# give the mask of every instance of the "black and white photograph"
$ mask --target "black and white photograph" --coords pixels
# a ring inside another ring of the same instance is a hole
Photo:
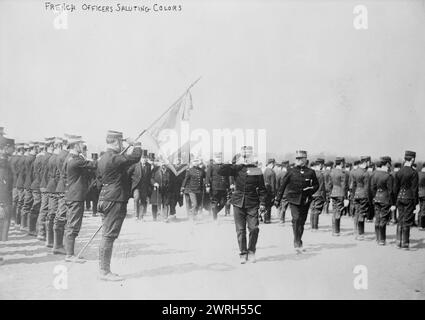
[[[49,0],[0,0],[0,300],[133,300],[156,303],[156,316],[192,318],[246,316],[261,318],[267,314],[266,301],[325,300],[425,300],[425,0],[281,0]]]

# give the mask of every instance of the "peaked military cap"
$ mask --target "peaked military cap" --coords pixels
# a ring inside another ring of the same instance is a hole
[[[123,133],[118,131],[110,130],[108,130],[107,133],[107,138],[114,139],[122,139],[123,137]]]
[[[267,160],[267,165],[273,163],[274,164],[276,162],[274,158],[271,158]]]
[[[296,153],[296,158],[306,158],[307,156],[307,151],[301,150],[297,150]]]
[[[289,165],[289,161],[287,160],[285,160],[281,162],[282,167],[283,166],[285,166]]]
[[[356,166],[360,164],[360,160],[356,160],[352,163],[354,163],[354,166]]]
[[[385,163],[383,164],[391,163],[392,160],[391,157],[387,156],[384,156],[380,158],[380,161]]]
[[[401,163],[400,162],[396,162],[394,165],[394,168],[401,168]]]
[[[78,143],[84,143],[84,141],[83,141],[81,136],[80,136],[73,135],[68,138],[68,144],[71,145]]]
[[[324,164],[325,163],[325,159],[321,158],[317,158],[316,161],[316,163],[320,164]]]
[[[142,149],[142,157],[145,157],[145,159],[148,155],[148,150],[144,149]]]
[[[405,151],[405,157],[417,158],[416,157],[416,152],[412,151]]]
[[[340,164],[344,162],[345,162],[345,158],[343,157],[336,157],[335,162],[335,164]]]

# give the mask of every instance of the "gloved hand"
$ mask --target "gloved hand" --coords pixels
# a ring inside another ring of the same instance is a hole
[[[266,210],[266,209],[265,205],[261,204],[260,203],[259,209],[260,213],[264,213]]]
[[[210,187],[206,187],[206,193],[210,193]]]
[[[390,210],[394,212],[396,210],[396,206],[394,205],[393,204],[390,208]]]
[[[235,186],[233,183],[231,186],[230,184],[230,188],[233,192],[235,190]]]
[[[348,199],[344,199],[344,203],[343,201],[344,205],[344,207],[348,207],[349,203],[349,200]]]
[[[159,184],[158,183],[154,183],[154,187],[157,188],[159,187]]]

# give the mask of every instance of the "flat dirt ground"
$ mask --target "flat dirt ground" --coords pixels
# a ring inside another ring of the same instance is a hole
[[[318,232],[312,232],[307,218],[303,240],[306,251],[297,255],[293,248],[293,234],[288,210],[285,225],[279,225],[274,210],[272,224],[260,224],[260,232],[257,247],[257,262],[240,265],[233,217],[220,214],[218,224],[214,224],[206,211],[195,224],[187,220],[184,208],[178,208],[177,221],[171,223],[153,222],[149,211],[145,222],[135,221],[132,206],[129,204],[129,214],[124,222],[121,234],[115,244],[112,262],[112,270],[126,278],[123,282],[105,282],[98,280],[98,257],[99,233],[83,255],[88,261],[83,264],[71,264],[64,262],[63,257],[52,255],[42,242],[19,231],[12,227],[9,241],[0,244],[0,255],[6,260],[0,267],[0,299],[7,299],[425,299],[425,232],[413,227],[411,234],[411,251],[406,251],[394,248],[395,226],[387,227],[387,246],[378,246],[374,239],[374,223],[366,223],[366,240],[354,241],[352,217],[343,217],[341,226],[342,236],[336,237],[331,236],[331,214],[321,214]],[[101,223],[101,217],[91,217],[90,212],[86,212],[83,221],[83,227],[75,245],[77,253]],[[360,290],[355,284],[361,283]]]

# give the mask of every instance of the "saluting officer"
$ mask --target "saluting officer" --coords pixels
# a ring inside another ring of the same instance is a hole
[[[319,220],[319,216],[323,210],[326,198],[326,193],[324,173],[323,174],[324,159],[319,158],[311,164],[312,168],[315,172],[319,185],[317,191],[312,195],[311,210],[310,217],[311,227],[313,231],[317,231],[319,227],[318,228]]]
[[[206,172],[206,193],[210,193],[212,208],[213,220],[217,221],[218,213],[225,207],[227,200],[227,193],[230,186],[230,181],[228,176],[224,176],[219,174],[219,170],[223,165],[223,155],[221,151],[214,153],[213,163],[208,165]]]
[[[418,201],[418,172],[412,168],[413,164],[415,163],[416,153],[412,151],[406,151],[404,158],[404,166],[395,174],[395,192],[397,195],[397,205],[399,216],[396,231],[397,247],[400,248],[409,249],[410,232],[410,228],[413,224],[414,218],[414,211]]]
[[[378,164],[377,169],[371,180],[370,186],[372,191],[374,207],[375,207],[375,230],[376,240],[379,245],[385,245],[386,237],[386,226],[390,218],[390,212],[395,208],[395,198],[393,190],[393,184],[394,186],[393,177],[389,173],[389,169],[391,165],[391,158],[386,156],[381,158]]]
[[[235,156],[234,160],[236,164],[223,164],[218,171],[218,174],[234,178],[235,189],[232,194],[231,202],[233,206],[234,217],[238,242],[240,253],[239,255],[241,264],[245,264],[248,261],[255,262],[256,247],[259,231],[259,210],[264,212],[267,193],[265,187],[263,174],[260,168],[255,165],[253,159],[253,148],[250,146],[244,146],[241,150],[241,154]],[[248,245],[247,247],[246,230],[248,225],[249,237]]]
[[[127,212],[127,205],[130,194],[130,186],[128,172],[130,166],[140,161],[142,153],[140,146],[135,146],[132,151],[130,147],[126,154],[121,154],[123,150],[123,134],[120,132],[109,130],[106,137],[107,149],[105,153],[101,156],[98,162],[98,169],[100,181],[102,182],[102,187],[99,198],[98,209],[102,216],[102,238],[99,249],[99,255],[100,279],[107,281],[121,281],[123,278],[111,272],[110,266],[114,241],[119,236],[123,222]],[[125,139],[130,146],[134,144],[132,140]]]
[[[276,207],[279,207],[281,199],[286,189],[288,189],[287,194],[287,199],[290,205],[292,218],[292,223],[294,238],[294,247],[297,253],[301,253],[303,250],[302,234],[303,236],[304,226],[312,199],[312,195],[319,189],[319,183],[316,176],[315,171],[307,167],[307,152],[301,150],[296,152],[295,167],[289,170],[285,176],[279,188],[275,202]]]
[[[335,161],[335,167],[331,170],[329,179],[330,189],[331,190],[330,197],[332,201],[333,213],[332,222],[333,236],[340,236],[340,221],[342,213],[344,209],[348,204],[348,199],[349,176],[343,169],[345,161],[344,157],[337,157]]]
[[[90,171],[94,171],[97,165],[97,161],[87,160],[83,154],[83,145],[84,141],[79,137],[71,136],[68,141],[68,145],[70,149],[69,155],[66,159],[64,166],[66,176],[64,180],[65,186],[65,199],[67,208],[66,212],[65,241],[65,248],[66,256],[65,261],[72,262],[84,262],[84,259],[74,256],[75,239],[78,235],[82,224],[85,200],[88,192],[88,184],[90,175]],[[63,239],[56,239],[57,236],[62,236],[61,230],[55,229],[55,239],[59,244],[54,248],[54,252],[59,253],[62,251],[61,243]]]
[[[357,240],[364,240],[364,224],[370,209],[369,207],[370,203],[369,201],[370,193],[370,176],[367,167],[369,166],[370,158],[369,156],[361,156],[360,163],[357,169],[351,171],[349,178],[349,190],[351,195],[353,196],[355,209],[354,224],[355,235]]]

